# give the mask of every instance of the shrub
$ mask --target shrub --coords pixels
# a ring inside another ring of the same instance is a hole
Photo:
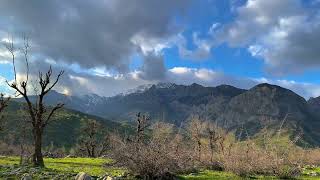
[[[157,123],[153,128],[150,138],[142,140],[140,139],[139,141],[128,139],[123,140],[118,136],[112,136],[113,153],[113,157],[117,164],[124,166],[129,169],[132,173],[136,174],[145,179],[172,179],[173,174],[183,171],[192,167],[190,155],[188,151],[185,151],[185,145],[182,144],[182,137],[173,133],[172,125],[161,123]],[[141,139],[141,135],[137,136]]]

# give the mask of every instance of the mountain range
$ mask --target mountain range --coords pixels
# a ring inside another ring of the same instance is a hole
[[[307,101],[302,97],[290,90],[274,85],[264,83],[256,86],[248,90],[242,89],[227,85],[222,85],[215,87],[205,87],[195,83],[187,86],[170,83],[161,83],[153,85],[145,85],[113,97],[101,97],[95,94],[80,96],[67,96],[53,91],[47,97],[46,101],[50,106],[59,102],[64,102],[67,108],[118,122],[130,122],[134,121],[136,113],[140,112],[149,114],[153,121],[165,121],[183,127],[192,116],[198,116],[203,119],[215,122],[221,126],[228,130],[239,132],[245,130],[247,135],[252,136],[256,134],[262,129],[267,127],[278,128],[283,127],[289,129],[295,134],[301,135],[305,143],[318,146],[320,143],[320,134],[318,130],[320,129],[320,98],[312,98]],[[34,102],[36,97],[32,97]],[[22,101],[20,98],[16,101]]]

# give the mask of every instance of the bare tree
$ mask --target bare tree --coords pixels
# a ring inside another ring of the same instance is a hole
[[[83,132],[83,136],[80,137],[79,142],[80,147],[79,150],[84,153],[89,157],[96,158],[94,157],[102,156],[104,152],[105,153],[108,148],[109,144],[109,137],[103,132],[101,124],[99,123],[95,120],[90,120],[85,123],[85,124],[81,132]]]
[[[190,122],[189,123],[189,127],[188,127],[191,137],[192,140],[195,144],[194,148],[197,153],[197,159],[200,163],[201,159],[202,143],[202,141],[201,140],[203,132],[203,121],[202,123],[198,116],[193,116]]]
[[[136,137],[136,142],[141,142],[143,140],[144,134],[146,128],[149,127],[150,124],[149,123],[150,119],[147,115],[143,114],[143,115],[139,112],[137,115],[137,120]]]
[[[16,49],[14,46],[13,38],[6,46],[10,54],[11,52],[15,79],[12,83],[7,81],[8,86],[15,90],[18,97],[23,97],[27,105],[27,111],[30,117],[29,121],[32,126],[32,130],[34,143],[33,166],[44,166],[42,151],[42,139],[44,130],[51,120],[56,111],[62,108],[65,104],[60,103],[51,108],[47,108],[44,101],[45,97],[57,84],[64,72],[63,70],[59,72],[56,78],[52,78],[53,72],[51,66],[48,71],[44,74],[43,72],[39,72],[38,77],[38,82],[39,92],[35,92],[37,97],[37,102],[35,103],[31,102],[29,95],[29,73],[28,54],[30,46],[27,38],[25,36],[24,41],[24,46],[22,49],[27,65],[27,79],[17,83],[17,76],[15,60],[15,55]]]
[[[8,103],[10,99],[10,97],[6,98],[5,99],[4,94],[0,93],[0,120],[2,120],[2,114],[3,110],[8,106]],[[1,129],[3,128],[2,123],[2,121],[1,122],[0,129]]]
[[[2,112],[8,105],[8,103],[10,99],[10,97],[6,98],[5,99],[4,94],[0,93],[0,113],[2,113]]]
[[[218,125],[211,124],[213,123],[208,123],[207,126],[207,130],[209,142],[210,156],[210,161],[213,166],[214,162],[214,153],[216,152],[218,144],[218,142],[222,137],[217,126]]]

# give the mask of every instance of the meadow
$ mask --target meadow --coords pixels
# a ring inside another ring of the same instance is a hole
[[[28,172],[33,178],[38,179],[49,178],[47,179],[56,178],[73,179],[80,172],[85,172],[96,178],[101,177],[105,175],[109,175],[114,177],[121,176],[126,172],[125,169],[112,167],[108,167],[108,164],[112,163],[112,160],[108,159],[96,158],[46,158],[44,159],[46,167],[45,168],[21,167],[19,165],[19,157],[6,157],[2,156],[4,157],[0,157],[0,177],[4,179],[9,178],[18,179]]]
[[[19,179],[25,175],[26,173],[30,175],[35,179],[73,179],[80,172],[85,172],[91,175],[93,178],[98,179],[103,177],[107,175],[115,177],[125,176],[127,174],[127,170],[123,168],[113,167],[111,159],[103,158],[45,158],[45,163],[46,167],[41,169],[37,168],[29,167],[19,167],[19,157],[8,157],[2,156],[0,159],[0,179]],[[201,170],[201,171],[193,173],[178,175],[178,178],[184,180],[226,180],[233,179],[237,180],[246,179],[279,179],[272,176],[261,176],[241,177],[229,172],[216,171],[210,170]],[[304,168],[304,171],[300,177],[297,177],[297,179],[308,180],[313,180],[320,179],[320,176],[312,176],[309,174],[316,173],[320,174],[320,168],[312,168]],[[128,176],[124,179],[135,179],[131,176]]]

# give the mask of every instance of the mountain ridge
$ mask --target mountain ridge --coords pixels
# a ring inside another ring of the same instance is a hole
[[[134,121],[136,113],[141,112],[149,114],[153,121],[165,121],[179,126],[186,123],[193,115],[197,115],[204,119],[216,122],[221,126],[229,130],[236,131],[245,127],[250,135],[254,135],[265,127],[277,126],[287,117],[285,121],[285,126],[295,131],[302,131],[305,135],[305,139],[312,144],[320,145],[320,133],[317,133],[317,128],[320,128],[320,116],[319,112],[320,106],[320,98],[313,99],[308,101],[291,90],[275,85],[265,83],[259,84],[247,90],[228,85],[222,85],[214,87],[207,87],[194,83],[190,85],[179,85],[171,83],[159,83],[161,84],[142,86],[136,91],[131,91],[131,93],[118,95],[113,97],[87,96],[80,97],[74,96],[69,96],[65,98],[66,107],[90,114],[120,122],[130,121]],[[64,99],[61,97],[52,97],[48,96],[48,101],[49,105]]]

